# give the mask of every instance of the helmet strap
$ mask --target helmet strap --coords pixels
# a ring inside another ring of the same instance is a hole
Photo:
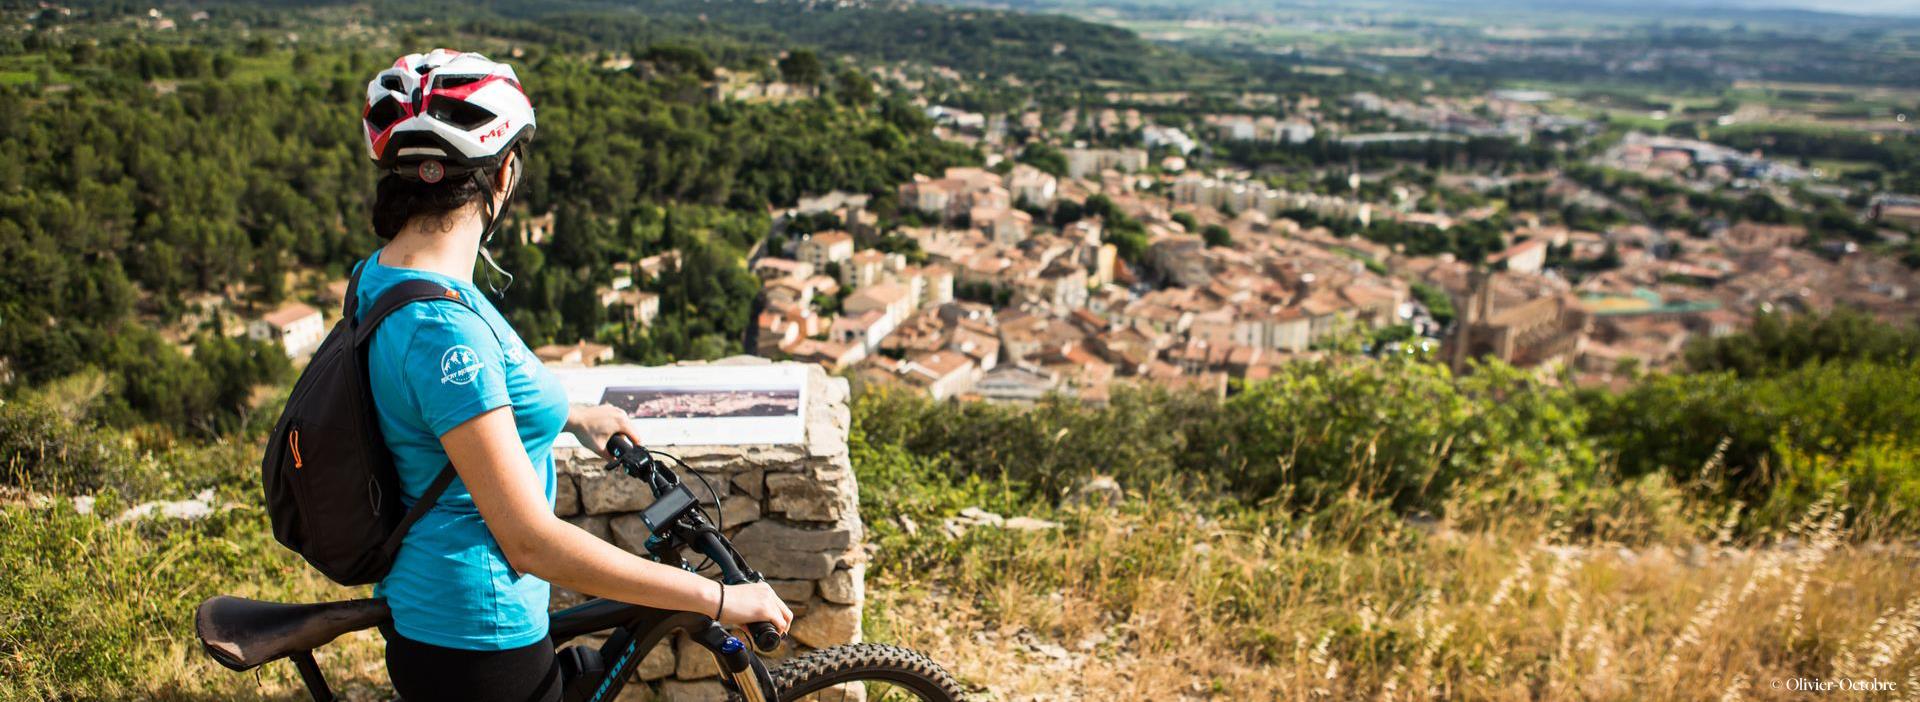
[[[515,277],[499,265],[491,255],[488,247],[501,219],[500,215],[506,210],[517,190],[520,171],[516,170],[512,182],[508,183],[507,191],[496,208],[494,200],[495,185],[492,177],[485,168],[475,169],[474,176],[481,184],[484,194],[481,210],[484,224],[478,252],[489,268],[488,287],[495,297],[503,297],[505,291],[511,287]],[[497,284],[496,274],[505,278],[505,284]],[[510,153],[518,153],[517,147]]]

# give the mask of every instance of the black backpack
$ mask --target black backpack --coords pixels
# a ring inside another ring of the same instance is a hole
[[[356,322],[359,268],[355,269],[346,291],[342,319],[333,327],[297,380],[270,437],[262,464],[263,488],[275,538],[334,581],[347,586],[376,583],[389,571],[407,529],[430,509],[456,475],[449,463],[410,510],[403,505],[401,485],[392,457],[379,426],[366,365],[366,350],[377,327],[393,312],[410,303],[436,299],[460,300],[457,292],[425,280],[404,280],[380,296],[365,316]]]

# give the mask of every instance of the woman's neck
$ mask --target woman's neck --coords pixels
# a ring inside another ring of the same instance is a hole
[[[414,218],[384,248],[379,261],[384,266],[423,270],[445,275],[461,281],[471,282],[484,225],[476,208],[469,207],[443,218]]]

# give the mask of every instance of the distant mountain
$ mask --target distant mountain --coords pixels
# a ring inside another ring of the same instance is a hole
[[[1920,19],[1920,0],[1669,0],[1490,0],[1479,2],[1452,0],[961,0],[935,0],[947,4],[1001,7],[1019,10],[1064,11],[1079,9],[1101,9],[1126,14],[1165,16],[1186,11],[1212,14],[1318,12],[1401,14],[1528,19],[1510,14],[1515,11],[1547,19],[1566,14],[1593,15],[1625,19],[1760,22],[1787,22],[1827,19],[1849,24],[1865,17],[1895,17]]]
[[[1828,0],[1647,0],[1501,0],[1490,5],[1509,5],[1539,10],[1563,9],[1607,14],[1646,13],[1648,17],[1677,16],[1697,17],[1715,12],[1774,14],[1779,11],[1825,15],[1878,15],[1920,17],[1920,0],[1848,0],[1844,3]],[[1454,4],[1440,0],[1427,0],[1418,4],[1450,6]]]

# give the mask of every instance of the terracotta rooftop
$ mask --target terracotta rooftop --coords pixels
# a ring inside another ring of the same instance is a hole
[[[296,302],[290,302],[268,313],[262,317],[263,321],[276,327],[283,328],[309,317],[319,315],[318,310],[305,304]]]

